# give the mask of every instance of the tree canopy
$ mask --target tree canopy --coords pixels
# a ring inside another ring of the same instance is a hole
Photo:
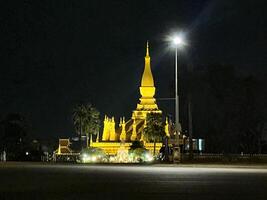
[[[88,104],[84,105],[82,104],[75,107],[73,113],[73,121],[76,132],[81,135],[85,135],[94,134],[94,135],[98,134],[100,126],[100,115],[99,111],[90,104]]]
[[[158,142],[162,141],[163,137],[165,136],[164,125],[162,118],[162,114],[158,113],[148,113],[146,119],[146,125],[143,131],[144,137],[146,141],[153,141],[154,143],[154,156],[155,154],[155,146],[156,142]]]
[[[18,113],[9,113],[11,114],[7,114],[4,118],[0,120],[0,152],[4,150],[8,153],[7,154],[8,160],[20,160],[23,153],[29,142],[27,137],[28,137],[29,130],[30,126],[29,123],[26,118],[22,115]]]
[[[183,130],[187,130],[188,122],[187,103],[188,105],[188,95],[190,94],[192,99],[193,138],[205,138],[205,148],[207,152],[218,153],[260,153],[264,142],[264,133],[266,138],[267,132],[266,133],[267,117],[266,119],[267,107],[266,103],[267,93],[266,80],[262,80],[251,75],[240,74],[238,69],[232,66],[215,64],[207,66],[198,66],[193,70],[184,71],[180,78],[180,111]]]
[[[91,135],[96,135],[99,133],[100,125],[100,115],[99,111],[90,104],[84,104],[86,105],[81,104],[81,105],[76,106],[73,111],[73,121],[76,132],[80,135],[81,143],[82,141],[82,136],[86,135],[86,146],[91,145],[89,144],[88,143],[88,135],[90,139],[91,137]]]

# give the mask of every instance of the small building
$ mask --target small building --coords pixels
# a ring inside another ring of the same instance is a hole
[[[77,157],[79,156],[79,152],[72,149],[71,148],[71,144],[70,139],[59,139],[59,144],[58,148],[54,151],[53,156],[54,161],[76,161]]]

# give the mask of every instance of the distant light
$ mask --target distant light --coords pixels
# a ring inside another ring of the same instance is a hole
[[[199,145],[198,143],[199,147],[199,150],[202,151],[203,149],[203,139],[199,139],[198,141]]]
[[[89,158],[88,154],[82,154],[82,162],[84,162],[85,163],[90,161],[90,156]]]
[[[152,155],[148,153],[146,153],[145,158],[145,160],[149,162],[153,161],[153,159],[154,159]]]
[[[92,161],[93,162],[94,162],[98,159],[94,156],[93,155],[91,159]]]
[[[88,155],[87,154],[83,154],[82,157],[84,158],[88,158]]]
[[[26,155],[29,155],[29,152],[25,152]]]

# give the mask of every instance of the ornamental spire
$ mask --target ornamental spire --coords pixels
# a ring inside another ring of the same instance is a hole
[[[149,49],[149,44],[147,40],[146,49],[145,64],[144,71],[142,76],[141,87],[154,87],[154,83],[153,76],[151,70],[150,62]],[[154,95],[153,93],[152,97]]]
[[[147,40],[146,53],[146,57],[149,57],[149,41]]]

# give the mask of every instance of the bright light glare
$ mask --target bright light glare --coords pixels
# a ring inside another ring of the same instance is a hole
[[[89,162],[90,162],[91,159],[90,156],[89,156],[86,154],[82,154],[82,160],[84,163]]]
[[[186,33],[184,32],[178,31],[180,32],[174,32],[166,36],[166,42],[168,42],[171,47],[173,47],[181,49],[185,46],[187,46],[186,35]]]
[[[88,159],[88,155],[87,154],[83,154],[82,157],[86,159],[87,157]]]
[[[175,45],[179,45],[183,44],[183,41],[181,37],[176,36],[176,37],[173,38],[173,41]]]
[[[153,156],[148,153],[145,155],[146,162],[147,161],[149,162],[153,161]]]
[[[86,163],[91,162],[96,162],[98,160],[98,156],[90,156],[87,154],[83,154],[82,157],[82,161]]]
[[[91,158],[92,162],[94,162],[98,159],[94,156]]]

